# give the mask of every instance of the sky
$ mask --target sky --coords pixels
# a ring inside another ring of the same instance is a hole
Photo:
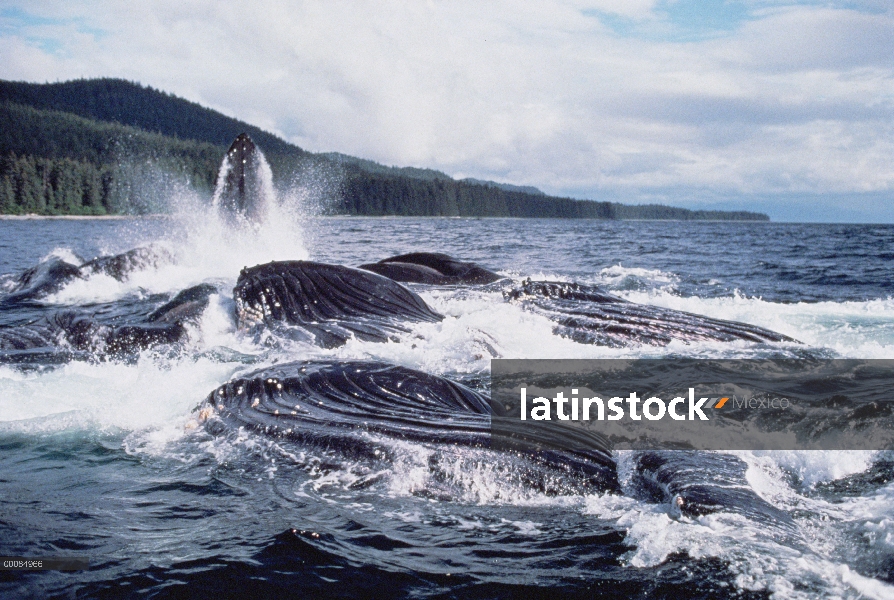
[[[692,208],[760,210],[781,221],[894,222],[894,1],[687,0],[363,1],[267,1],[237,2],[165,0],[133,2],[29,0],[25,2],[0,0],[0,75],[1,79],[50,82],[97,77],[121,77],[181,96],[266,129],[312,152],[342,152],[390,165],[435,168],[458,178],[471,177],[536,187],[555,195],[634,203],[656,202]]]

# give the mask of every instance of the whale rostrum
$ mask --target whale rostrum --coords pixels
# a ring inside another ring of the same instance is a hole
[[[264,216],[266,199],[267,185],[262,171],[264,160],[260,151],[248,135],[243,133],[237,136],[225,154],[218,179],[214,197],[214,202],[227,222],[231,224],[260,222]]]

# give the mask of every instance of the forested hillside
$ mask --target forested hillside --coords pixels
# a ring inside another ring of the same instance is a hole
[[[268,153],[303,154],[304,151],[263,130],[199,105],[154,89],[118,79],[100,79],[96,80],[79,80],[62,83],[36,84],[0,80],[0,100],[30,106],[38,109],[61,111],[98,121],[116,123],[172,137],[197,141],[227,147],[238,134],[245,132]]]
[[[64,214],[112,214],[126,212],[151,212],[158,207],[151,205],[159,173],[180,179],[183,183],[209,195],[213,188],[222,152],[221,147],[168,137],[113,123],[104,123],[57,111],[36,110],[30,107],[2,102],[0,108],[0,211],[8,214],[29,213],[55,215]]]
[[[545,196],[540,190],[476,180],[453,180],[449,175],[432,169],[388,167],[374,162],[337,153],[313,154],[248,124],[172,95],[122,80],[104,79],[47,84],[0,81],[0,214],[93,214],[143,213],[169,210],[170,191],[181,185],[210,199],[222,156],[234,137],[243,131],[249,134],[266,155],[279,189],[300,186],[322,213],[364,215],[527,217],[629,219],[684,219],[769,220],[764,214],[740,212],[696,211],[657,205],[637,206]]]

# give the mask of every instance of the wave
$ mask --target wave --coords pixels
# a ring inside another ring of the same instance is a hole
[[[232,231],[215,215],[185,203],[177,220],[177,234],[167,241],[175,259],[172,264],[138,270],[123,282],[99,273],[72,282],[44,300],[52,306],[86,305],[172,293],[204,281],[223,282],[199,321],[192,325],[186,350],[169,356],[146,351],[130,362],[73,362],[47,369],[22,370],[0,365],[0,434],[37,437],[79,432],[115,435],[129,454],[140,460],[178,459],[192,451],[238,481],[242,468],[253,477],[273,482],[287,507],[314,493],[337,505],[370,503],[369,490],[404,503],[393,515],[408,520],[431,504],[440,507],[441,517],[463,531],[498,527],[466,513],[469,506],[544,508],[608,520],[625,532],[622,564],[639,570],[657,567],[681,552],[693,560],[721,559],[730,565],[735,591],[765,590],[787,598],[837,596],[892,597],[894,587],[862,573],[885,573],[894,550],[894,484],[857,481],[859,493],[847,495],[832,484],[861,476],[887,456],[868,452],[740,452],[751,489],[763,499],[794,514],[800,534],[812,550],[778,540],[742,515],[717,513],[693,519],[672,517],[666,505],[623,495],[605,494],[549,496],[510,479],[489,454],[472,449],[439,449],[420,443],[387,441],[396,460],[378,472],[348,462],[333,468],[330,455],[303,453],[240,431],[229,438],[211,440],[194,424],[193,410],[209,391],[243,371],[297,359],[375,359],[465,381],[487,380],[491,358],[656,358],[665,356],[754,357],[807,350],[833,357],[888,358],[894,348],[894,299],[781,303],[735,293],[710,297],[681,294],[682,276],[664,270],[610,266],[582,281],[602,286],[628,300],[761,326],[796,338],[804,344],[707,343],[611,348],[580,344],[555,334],[552,320],[505,301],[499,289],[413,287],[434,310],[446,316],[442,322],[414,324],[397,342],[375,343],[353,339],[340,348],[326,349],[300,342],[243,336],[234,327],[231,289],[241,268],[270,261],[311,258],[302,221],[289,210],[272,205],[270,219],[256,230]],[[501,525],[528,539],[546,535],[553,512],[544,517],[509,518]],[[568,281],[570,276],[533,269],[512,275]],[[57,248],[46,256],[82,262],[71,249]],[[294,487],[288,487],[290,469],[303,471]]]

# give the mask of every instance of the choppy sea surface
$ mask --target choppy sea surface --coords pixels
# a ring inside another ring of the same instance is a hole
[[[487,380],[491,358],[760,357],[783,351],[821,357],[894,358],[894,226],[758,223],[412,218],[280,218],[254,231],[230,232],[212,216],[199,213],[179,217],[111,220],[0,220],[0,276],[12,275],[54,256],[77,262],[159,241],[177,257],[173,264],[136,272],[124,283],[102,274],[68,284],[33,310],[121,307],[164,298],[206,280],[231,290],[241,268],[273,260],[307,259],[353,266],[410,251],[437,251],[479,263],[517,280],[529,277],[595,284],[630,300],[758,325],[804,342],[795,349],[747,342],[608,348],[580,344],[554,335],[552,321],[505,302],[499,292],[460,288],[415,288],[445,321],[415,325],[410,341],[380,344],[356,340],[332,350],[302,344],[264,345],[240,334],[233,325],[231,295],[215,294],[184,348],[174,352],[145,352],[132,361],[78,360],[62,364],[0,365],[0,556],[88,556],[90,569],[71,572],[0,572],[2,597],[399,597],[894,598],[894,471],[891,457],[871,452],[737,452],[748,464],[748,483],[757,494],[792,515],[798,528],[797,543],[777,538],[740,515],[720,513],[693,519],[671,517],[666,505],[615,493],[549,497],[504,479],[485,458],[460,450],[434,474],[428,461],[433,449],[421,443],[394,442],[395,462],[370,485],[357,486],[351,466],[250,433],[220,438],[194,425],[194,408],[217,386],[236,375],[278,362],[308,358],[377,359],[468,382]],[[448,477],[452,493],[439,493]],[[0,311],[0,326],[12,318]]]

